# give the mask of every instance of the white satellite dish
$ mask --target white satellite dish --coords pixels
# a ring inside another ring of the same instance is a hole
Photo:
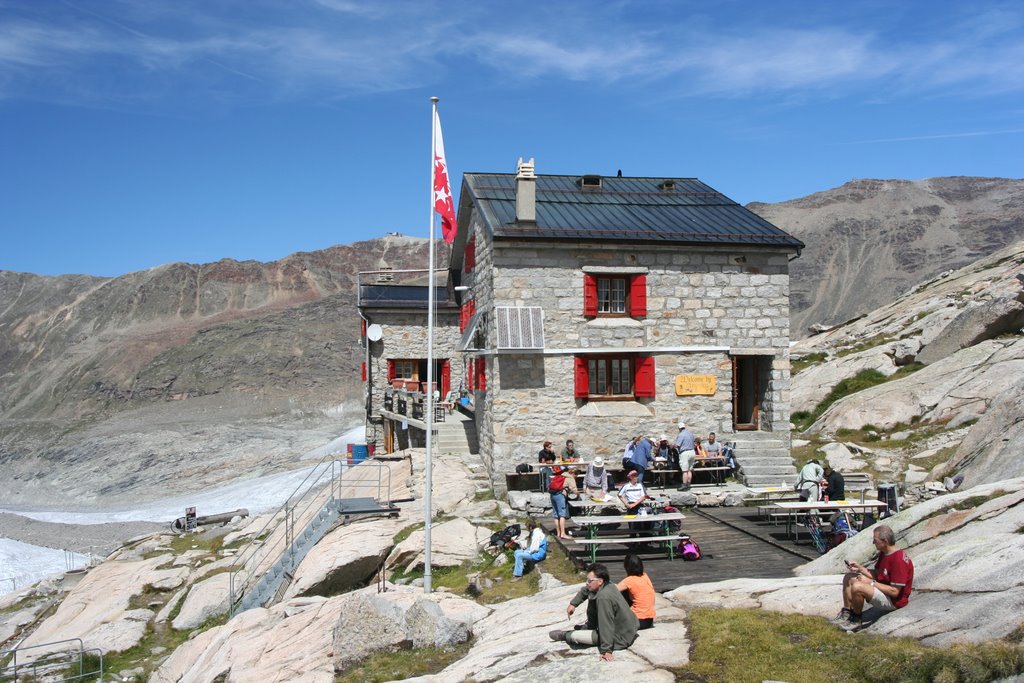
[[[382,338],[383,332],[382,327],[378,324],[372,324],[367,327],[366,335],[369,340],[374,342],[378,341]]]

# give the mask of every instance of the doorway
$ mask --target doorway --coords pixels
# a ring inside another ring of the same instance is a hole
[[[772,356],[733,356],[732,361],[733,425],[735,431],[751,431],[759,429],[766,394],[770,378]]]

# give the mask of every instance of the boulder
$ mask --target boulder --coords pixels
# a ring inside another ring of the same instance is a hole
[[[467,655],[438,674],[409,679],[418,683],[470,680],[481,682],[496,681],[575,681],[590,683],[601,680],[674,681],[674,676],[670,669],[688,664],[689,645],[683,612],[660,595],[656,596],[657,628],[641,631],[631,649],[615,652],[615,662],[601,662],[596,648],[574,649],[564,642],[553,642],[546,637],[549,630],[571,628],[572,624],[585,620],[585,608],[578,609],[571,622],[566,621],[566,605],[578,589],[578,585],[549,588],[536,595],[512,600],[494,606],[493,612],[473,625],[473,646]]]
[[[458,566],[477,557],[482,546],[489,538],[491,531],[483,527],[474,527],[468,520],[457,518],[445,522],[434,525],[431,530],[431,565],[437,567]],[[407,571],[423,565],[424,531],[420,529],[415,531],[392,550],[385,563],[388,568],[404,567]]]
[[[666,492],[670,502],[676,508],[696,507],[698,503],[698,498],[696,494],[690,491],[678,491],[670,490]]]
[[[941,332],[917,354],[917,360],[927,365],[947,357],[960,350],[1005,333],[1019,333],[1024,325],[1024,304],[1011,297],[1001,297],[986,301],[978,301],[961,312],[943,328]]]
[[[849,448],[845,445],[841,443],[828,443],[818,449],[823,456],[834,470],[844,472],[857,471],[865,466],[865,461],[860,459],[856,458]]]
[[[898,367],[908,365],[914,362],[922,344],[918,338],[908,338],[893,343],[892,348],[892,356],[894,364]]]
[[[742,506],[744,503],[744,497],[741,493],[735,492],[729,492],[724,497],[721,504],[725,507],[731,507]]]
[[[192,585],[187,594],[178,615],[171,622],[172,627],[177,630],[189,630],[197,627],[210,618],[226,612],[228,603],[230,574],[225,572],[210,577]]]
[[[334,668],[340,672],[359,662],[371,653],[400,646],[425,647],[446,647],[463,642],[469,637],[470,629],[475,622],[485,617],[490,610],[469,600],[446,593],[423,595],[421,591],[404,587],[379,594],[373,589],[366,589],[338,597],[342,607],[334,631]]]
[[[531,492],[525,491],[508,491],[508,502],[512,509],[524,512],[529,504],[529,496]]]
[[[294,579],[285,594],[286,600],[303,595],[335,595],[365,584],[379,569],[394,546],[393,537],[403,528],[411,524],[412,520],[367,518],[334,528],[312,548],[294,573]]]

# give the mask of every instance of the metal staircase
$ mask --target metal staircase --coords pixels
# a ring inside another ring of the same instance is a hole
[[[357,515],[378,514],[396,515],[400,510],[392,504],[391,487],[391,470],[387,463],[368,460],[352,466],[330,454],[320,461],[237,557],[230,570],[228,611],[230,616],[254,607],[265,606],[277,599],[290,582],[294,571],[309,551],[340,519]]]

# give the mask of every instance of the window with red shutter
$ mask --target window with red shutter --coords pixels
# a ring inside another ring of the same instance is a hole
[[[635,384],[634,392],[636,397],[654,397],[656,393],[655,370],[654,357],[637,357],[635,360],[636,369]]]
[[[597,278],[592,275],[584,274],[584,316],[591,317],[596,317],[598,313],[597,304]]]
[[[389,383],[396,378],[396,374],[395,361],[392,359],[387,359],[387,378]]]
[[[629,289],[629,313],[631,317],[640,318],[647,316],[647,298],[646,275],[642,274],[638,274],[631,277]]]
[[[476,369],[476,388],[480,391],[486,391],[487,386],[486,375],[486,359],[483,357],[478,357],[475,359]]]
[[[441,398],[444,399],[450,390],[450,361],[446,359],[441,361],[440,370],[441,387],[440,392]]]
[[[475,266],[475,235],[467,241],[464,254],[464,272],[469,273],[472,271]]]
[[[587,360],[582,357],[574,357],[574,364],[575,392],[575,398],[587,398],[589,395],[589,380]]]

